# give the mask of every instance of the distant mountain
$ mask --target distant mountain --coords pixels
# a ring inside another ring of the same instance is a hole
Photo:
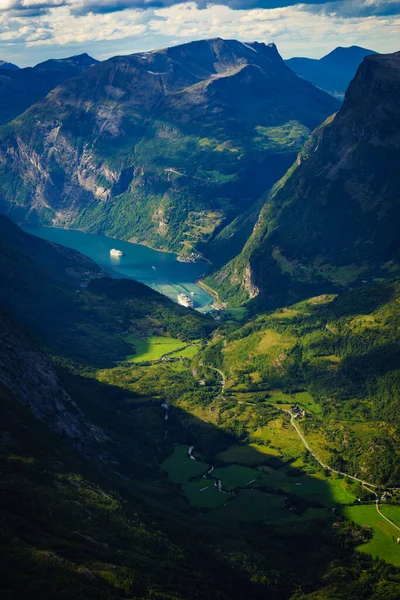
[[[21,68],[16,65],[12,63],[6,61],[0,60],[0,70],[18,70]]]
[[[207,252],[213,238],[239,215],[253,206],[266,186],[270,186],[285,172],[312,129],[339,108],[337,101],[294,74],[284,63],[275,46],[260,43],[246,44],[232,40],[213,39],[186,44],[157,51],[114,58],[96,65],[60,86],[0,134],[2,209],[18,221],[33,221],[83,229],[141,242],[186,254],[199,247]],[[249,231],[241,239],[236,229],[237,244],[244,243]]]
[[[264,305],[285,304],[311,293],[341,289],[375,277],[390,278],[398,273],[400,264],[400,175],[398,167],[400,154],[400,53],[370,56],[364,60],[347,92],[343,106],[335,118],[331,118],[315,131],[294,165],[276,186],[266,201],[254,231],[241,255],[214,276],[211,282],[224,296],[238,301],[257,296]]]
[[[318,87],[339,98],[343,98],[346,90],[351,81],[355,75],[358,68],[365,57],[377,53],[371,50],[356,46],[349,47],[338,47],[328,54],[320,59],[315,59],[296,57],[285,61],[286,64],[299,76],[311,82]]]
[[[55,71],[68,72],[69,75],[73,73],[78,73],[100,62],[87,54],[85,53],[61,59],[50,59],[41,63],[37,64],[34,68],[41,71]]]
[[[10,121],[22,113],[33,104],[45,97],[52,89],[67,79],[74,76],[98,62],[86,54],[63,59],[50,60],[31,68],[20,69],[13,64],[10,68],[10,63],[0,64],[0,125]]]

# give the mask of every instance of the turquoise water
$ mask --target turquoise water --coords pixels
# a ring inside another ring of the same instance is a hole
[[[213,301],[210,295],[194,283],[207,269],[207,265],[203,263],[182,263],[176,260],[176,255],[172,253],[160,252],[140,245],[122,241],[100,235],[90,234],[74,230],[66,230],[58,228],[30,227],[24,227],[25,231],[34,235],[76,250],[90,258],[100,266],[114,278],[132,278],[149,286],[177,302],[177,295],[182,292],[187,294],[193,299],[196,309],[202,312],[210,310]],[[110,257],[110,251],[113,248],[123,251],[123,256],[119,258]]]

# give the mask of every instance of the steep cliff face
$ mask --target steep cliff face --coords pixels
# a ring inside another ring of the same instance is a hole
[[[62,387],[54,370],[53,364],[49,359],[33,342],[28,336],[24,333],[4,314],[0,312],[0,395],[3,402],[6,395],[14,401],[20,402],[24,406],[28,407],[33,415],[48,426],[55,433],[71,442],[77,450],[86,454],[98,454],[99,450],[96,446],[96,441],[89,428],[85,423],[81,412],[75,403]]]
[[[246,270],[250,265],[254,285],[260,289],[259,299],[267,305],[294,300],[306,293],[344,287],[375,276],[389,277],[397,272],[399,263],[400,177],[398,166],[400,158],[400,53],[366,57],[348,91],[342,108],[334,119],[330,119],[316,131],[299,156],[296,163],[267,198],[254,231],[241,255],[214,277],[215,283],[231,281],[233,277],[240,282],[230,291],[225,283],[226,295],[244,295],[246,288]]]
[[[338,108],[336,100],[296,76],[284,63],[274,45],[251,44],[215,39],[182,45],[164,50],[114,58],[94,66],[60,86],[0,133],[1,209],[17,220],[78,227],[93,232],[102,232],[118,237],[137,240],[184,253],[199,245],[206,249],[215,236],[239,214],[251,207],[263,191],[285,172],[311,130]]]

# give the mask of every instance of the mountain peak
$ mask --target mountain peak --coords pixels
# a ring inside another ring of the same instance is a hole
[[[5,70],[11,70],[15,71],[20,70],[20,67],[10,62],[0,60],[0,69]]]
[[[339,98],[343,99],[346,89],[356,73],[357,69],[367,55],[377,55],[375,51],[356,46],[345,47],[339,46],[320,59],[314,59],[298,57],[284,61],[298,76],[308,80],[318,87]]]
[[[336,69],[339,66],[347,69],[352,68],[354,64],[358,64],[367,56],[373,54],[377,54],[375,51],[358,46],[352,45],[354,46],[345,47],[339,46],[320,59],[320,62],[326,65],[331,63],[335,65]]]
[[[78,71],[83,70],[100,62],[86,53],[80,54],[69,57],[57,59],[50,59],[36,65],[35,69],[39,70],[58,71],[70,70],[74,70]]]

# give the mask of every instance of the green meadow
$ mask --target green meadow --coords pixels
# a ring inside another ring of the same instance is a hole
[[[372,537],[370,541],[357,547],[358,551],[368,554],[375,558],[383,559],[396,566],[400,566],[400,545],[396,540],[400,535],[400,531],[394,527],[379,515],[374,504],[369,505],[365,505],[346,507],[343,511],[344,516],[358,525],[372,528]],[[380,506],[382,513],[396,523],[400,522],[400,506]]]
[[[159,360],[166,354],[185,349],[185,343],[178,339],[170,337],[152,336],[145,338],[140,338],[132,334],[128,334],[124,339],[125,341],[134,346],[135,353],[127,356],[127,360],[135,363],[148,362]]]

